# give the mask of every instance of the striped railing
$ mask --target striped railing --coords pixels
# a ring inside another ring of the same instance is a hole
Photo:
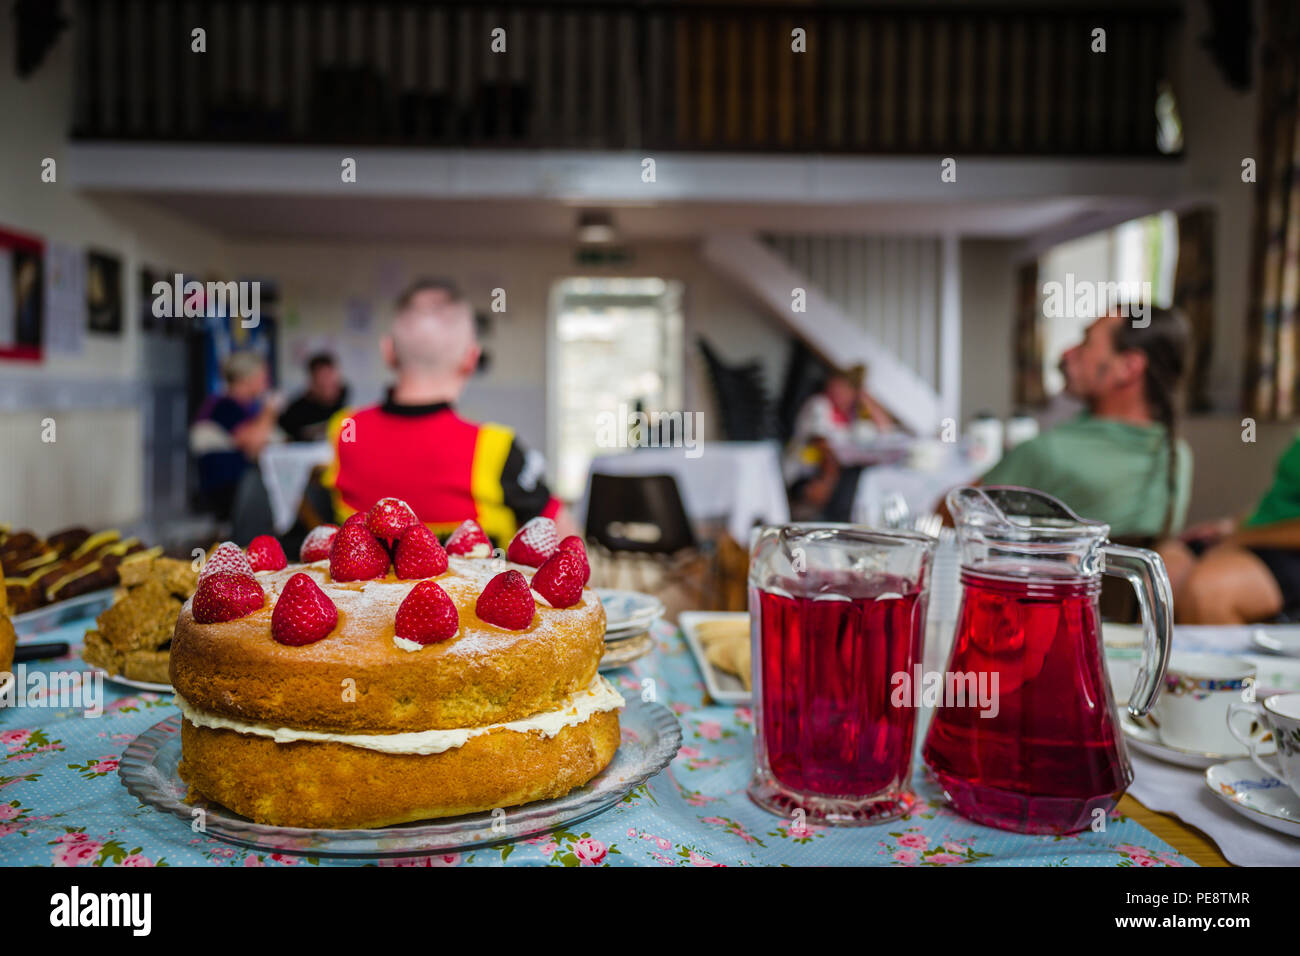
[[[287,0],[78,0],[75,20],[77,74],[74,137],[89,139],[441,146],[913,154],[925,153],[1155,155],[1157,92],[1169,81],[1180,13],[1175,5],[1132,2],[1110,8],[790,5],[705,6],[663,3],[312,2]],[[1095,29],[1105,29],[1106,53],[1092,52]],[[203,29],[205,52],[194,52],[193,30]],[[801,29],[804,51],[792,50]]]

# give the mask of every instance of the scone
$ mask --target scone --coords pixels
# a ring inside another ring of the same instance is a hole
[[[598,597],[578,580],[563,602],[549,600],[532,586],[555,595],[549,570],[486,557],[442,556],[446,569],[420,578],[399,578],[380,550],[383,573],[364,580],[339,580],[340,541],[358,531],[345,527],[334,541],[331,559],[255,573],[263,598],[233,571],[205,578],[181,611],[171,646],[170,676],[183,717],[181,776],[199,794],[264,824],[320,828],[373,827],[495,809],[559,796],[595,777],[609,762],[621,741],[617,712],[624,700],[596,671],[604,648],[605,613]],[[444,601],[446,633],[425,643],[409,639],[409,610],[425,599]],[[514,588],[508,599],[527,606],[515,626],[504,626],[488,595],[506,594],[504,581]],[[241,600],[250,596],[249,611],[233,620],[201,623],[222,609],[218,599]],[[337,613],[303,641],[295,631],[318,608]]]

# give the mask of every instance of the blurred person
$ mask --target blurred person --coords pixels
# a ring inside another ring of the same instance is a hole
[[[418,311],[425,311],[443,306],[462,298],[459,288],[456,283],[449,279],[438,277],[422,277],[413,281],[400,295],[396,304],[398,313],[411,309]]]
[[[1190,527],[1179,539],[1161,542],[1157,549],[1164,560],[1173,586],[1176,621],[1187,624],[1241,624],[1265,622],[1284,614],[1290,618],[1300,613],[1300,434],[1279,459],[1271,486],[1248,516],[1217,519]]]
[[[892,420],[864,388],[865,368],[859,366],[848,372],[835,371],[827,379],[822,388],[803,403],[796,418],[783,469],[791,500],[792,515],[798,520],[849,521],[861,468],[848,463],[854,443],[893,428]]]
[[[209,397],[201,407],[190,430],[190,447],[197,460],[200,492],[207,505],[221,520],[230,517],[237,489],[249,468],[268,444],[277,437],[276,426],[278,404],[270,389],[269,371],[264,357],[256,352],[246,350],[231,352],[221,363],[224,390]]]
[[[278,419],[279,426],[291,441],[319,441],[326,438],[328,421],[346,405],[347,388],[333,354],[321,352],[311,356],[307,364],[308,388],[292,401]]]
[[[435,533],[446,534],[468,518],[477,521],[497,544],[504,546],[524,522],[539,515],[555,519],[561,537],[579,533],[568,511],[543,482],[544,459],[521,443],[508,426],[492,423],[477,424],[459,415],[454,407],[478,365],[480,355],[472,312],[467,302],[449,293],[426,290],[402,297],[390,334],[381,343],[384,360],[397,377],[383,405],[338,413],[329,426],[336,457],[321,481],[333,496],[333,509],[339,522],[354,512],[367,510],[382,497],[403,498]]]
[[[1190,448],[1177,434],[1179,395],[1187,363],[1189,334],[1185,320],[1175,311],[1149,307],[1147,324],[1141,327],[1114,310],[1089,324],[1082,341],[1065,352],[1060,364],[1069,394],[1085,403],[1086,410],[1072,420],[1056,426],[1008,451],[976,484],[1014,485],[1040,490],[1060,499],[1080,516],[1109,524],[1112,538],[1153,538],[1176,533],[1183,525],[1190,496],[1192,463]]]

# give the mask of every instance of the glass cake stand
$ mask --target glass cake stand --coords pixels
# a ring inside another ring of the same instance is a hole
[[[482,813],[374,829],[335,830],[280,827],[258,824],[208,800],[187,801],[188,786],[179,778],[181,716],[177,713],[143,732],[128,745],[120,761],[118,772],[128,791],[143,803],[178,817],[195,830],[240,846],[273,852],[322,857],[392,857],[448,853],[512,841],[572,825],[608,809],[669,764],[682,744],[682,732],[677,719],[665,706],[632,698],[620,713],[622,742],[610,764],[587,784],[562,797],[488,813]]]

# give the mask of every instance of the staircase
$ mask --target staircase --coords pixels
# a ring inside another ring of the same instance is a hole
[[[711,266],[747,291],[823,359],[842,370],[861,363],[869,369],[868,386],[873,396],[907,429],[919,435],[936,435],[943,416],[954,415],[952,382],[960,347],[956,323],[945,317],[942,330],[948,334],[940,350],[940,378],[948,395],[942,399],[938,390],[865,329],[862,322],[849,315],[784,258],[753,235],[738,233],[717,233],[706,238],[701,255]],[[804,312],[793,309],[793,294],[795,289],[804,289]],[[943,311],[949,315],[955,305],[945,293]]]

